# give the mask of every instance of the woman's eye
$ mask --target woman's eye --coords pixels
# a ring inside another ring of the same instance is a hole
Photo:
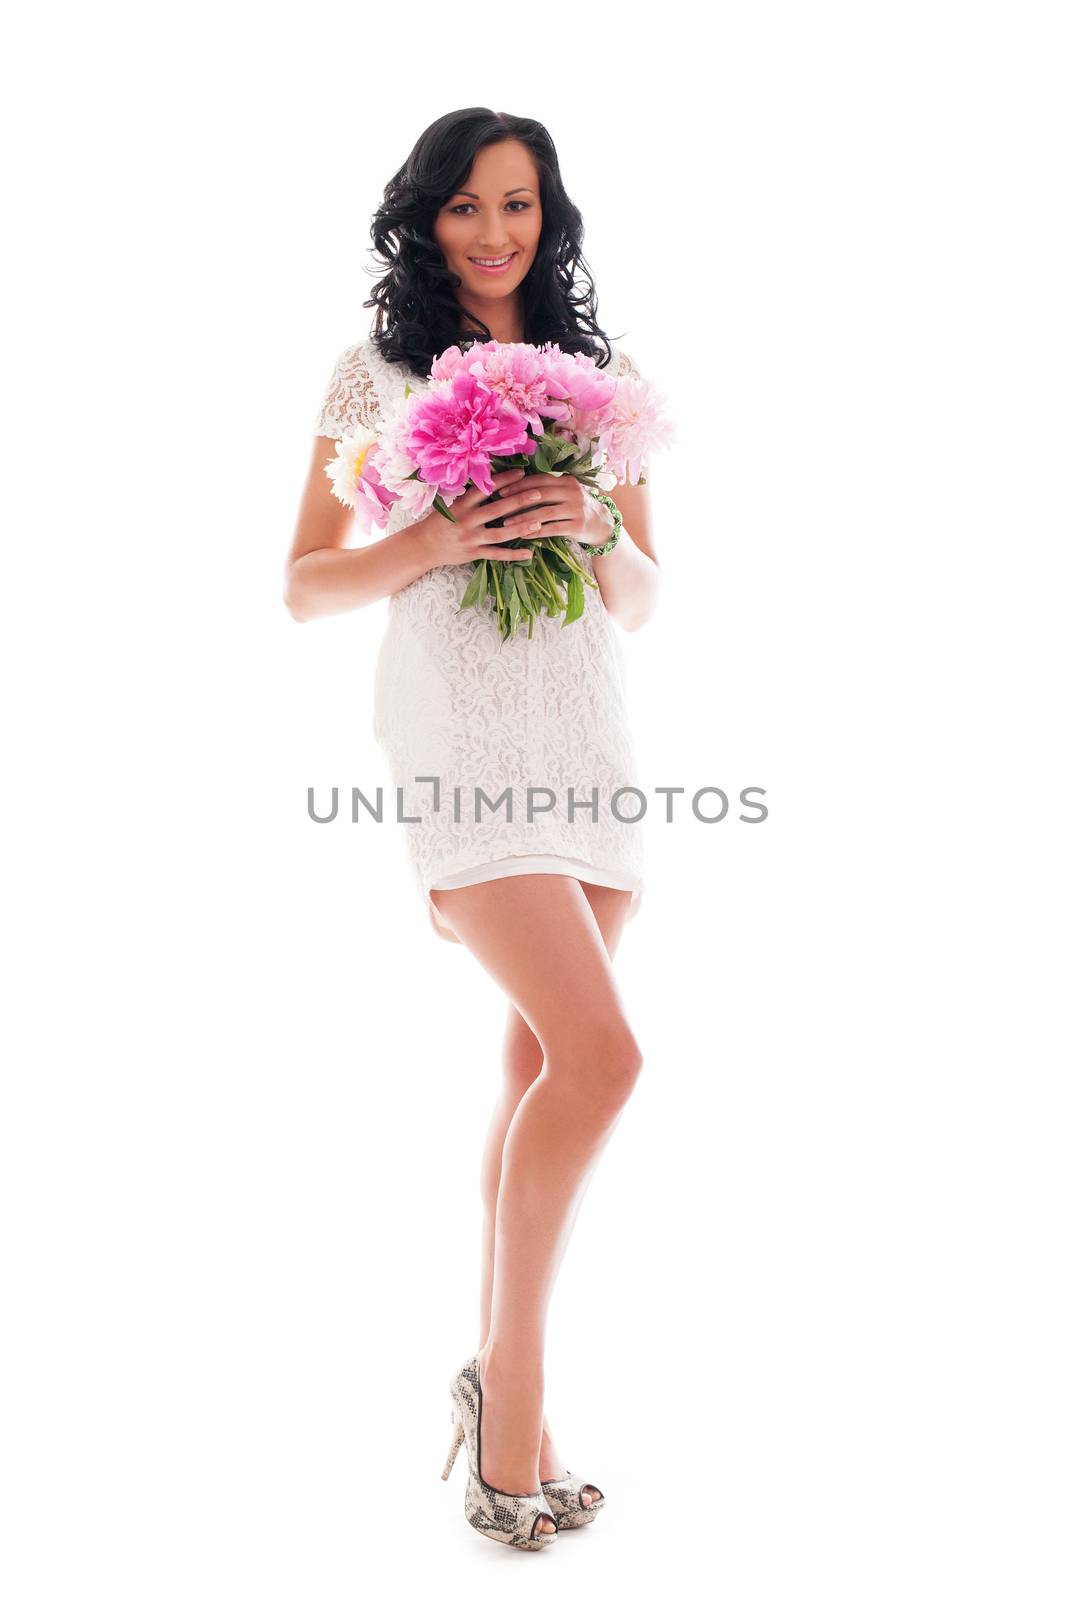
[[[460,214],[466,209],[474,209],[469,202],[466,202],[451,208],[452,214]],[[513,201],[508,204],[517,206],[521,209],[529,209],[530,203],[526,202],[521,202]]]

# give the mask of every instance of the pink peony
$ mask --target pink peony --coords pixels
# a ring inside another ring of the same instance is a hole
[[[460,493],[472,481],[486,494],[492,494],[491,457],[536,452],[536,441],[528,436],[525,417],[467,370],[458,370],[448,383],[412,400],[397,442],[417,467],[423,480],[444,492]]]

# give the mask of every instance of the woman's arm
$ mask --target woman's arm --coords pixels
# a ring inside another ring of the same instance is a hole
[[[427,519],[358,549],[345,546],[354,513],[334,496],[323,468],[336,453],[333,439],[316,437],[293,540],[286,562],[283,599],[294,620],[303,622],[360,608],[396,592],[422,576],[434,564],[423,536]]]
[[[649,621],[658,601],[661,579],[658,558],[653,547],[651,506],[646,467],[644,485],[621,484],[609,492],[623,517],[623,531],[614,549],[606,555],[591,557],[593,574],[608,612],[625,631],[634,631]],[[601,541],[610,534],[611,522],[608,517]]]

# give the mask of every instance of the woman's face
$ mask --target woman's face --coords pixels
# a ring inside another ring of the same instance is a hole
[[[537,167],[524,144],[512,138],[483,147],[475,159],[470,174],[437,214],[433,235],[446,257],[447,265],[462,280],[456,294],[461,303],[505,300],[514,294],[535,259],[542,221]],[[504,266],[484,269],[477,260],[509,257]]]

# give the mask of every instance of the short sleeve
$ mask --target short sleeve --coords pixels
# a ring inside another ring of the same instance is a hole
[[[641,378],[640,370],[629,353],[620,347],[616,347],[616,375],[621,378],[628,377]]]
[[[359,343],[346,348],[338,358],[314,420],[313,434],[335,440],[362,427],[375,431],[380,427],[380,411],[364,343]]]

